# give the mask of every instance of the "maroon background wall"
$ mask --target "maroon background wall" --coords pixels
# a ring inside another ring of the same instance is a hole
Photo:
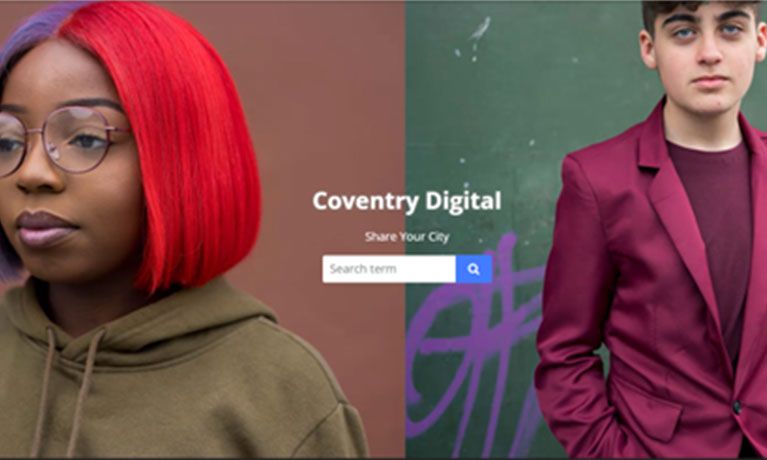
[[[404,287],[394,285],[323,285],[321,281],[321,254],[403,252],[405,247],[395,244],[372,248],[363,242],[364,231],[404,231],[404,217],[397,213],[323,213],[312,209],[311,198],[318,189],[338,193],[404,193],[404,26],[404,3],[330,2],[307,3],[225,2],[168,2],[159,4],[181,15],[199,29],[214,45],[230,68],[244,104],[258,156],[264,196],[263,229],[257,246],[247,260],[228,274],[230,281],[274,308],[282,324],[311,342],[329,362],[351,402],[360,410],[373,456],[404,456]],[[43,7],[43,3],[0,2],[0,39],[4,40],[23,17]]]

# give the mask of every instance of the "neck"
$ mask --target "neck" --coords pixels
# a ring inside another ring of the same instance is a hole
[[[734,148],[741,142],[742,137],[738,121],[739,105],[725,112],[713,115],[702,115],[689,112],[667,100],[663,109],[664,127],[666,140],[686,148],[705,151],[719,151]]]
[[[40,284],[41,290],[39,297],[43,306],[51,321],[58,325],[72,337],[77,337],[85,333],[127,314],[159,299],[162,295],[157,294],[150,296],[146,293],[135,288],[132,275],[136,270],[126,270],[95,281],[75,284],[51,282]]]

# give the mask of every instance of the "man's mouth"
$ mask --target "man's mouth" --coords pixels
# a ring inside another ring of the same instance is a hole
[[[707,89],[711,89],[716,88],[724,84],[727,79],[725,77],[718,75],[711,76],[706,76],[697,78],[693,82],[698,86]]]

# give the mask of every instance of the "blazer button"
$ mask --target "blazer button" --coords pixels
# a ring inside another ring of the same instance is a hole
[[[741,404],[739,400],[735,400],[733,404],[733,410],[736,415],[739,415],[741,412]]]

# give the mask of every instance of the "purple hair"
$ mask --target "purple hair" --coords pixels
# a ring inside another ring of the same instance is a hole
[[[0,51],[0,95],[2,90],[2,84],[15,61],[38,43],[45,40],[55,34],[60,25],[74,12],[90,2],[65,2],[55,4],[32,15],[17,28],[5,43]],[[9,242],[4,232],[0,228],[0,281],[12,281],[20,278],[23,267],[22,263],[18,255]]]
[[[19,26],[5,43],[0,51],[0,68],[4,74],[9,70],[7,67],[10,61],[14,60],[40,42],[52,36],[56,31],[61,23],[75,11],[90,2],[64,2],[55,4],[50,7],[40,11],[31,16]]]

